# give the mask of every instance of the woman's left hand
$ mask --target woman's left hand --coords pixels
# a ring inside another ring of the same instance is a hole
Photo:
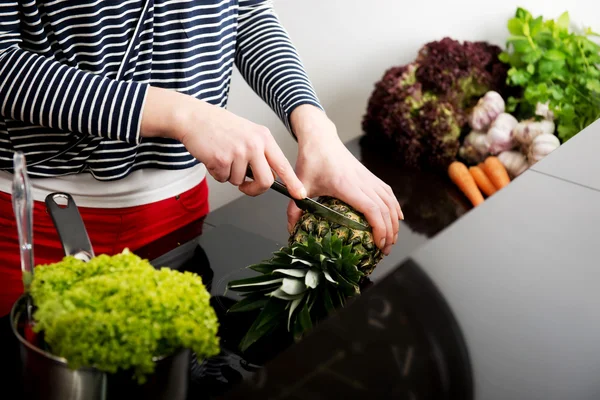
[[[339,138],[335,126],[322,111],[313,106],[304,105],[295,109],[291,116],[292,127],[298,139],[299,149],[296,165],[296,174],[307,190],[309,197],[330,196],[340,199],[364,214],[372,228],[376,244],[386,255],[390,253],[391,246],[396,243],[399,229],[399,219],[403,219],[401,208],[390,186],[369,171],[361,162],[356,159]],[[291,200],[288,209],[288,231],[292,228],[303,212]]]

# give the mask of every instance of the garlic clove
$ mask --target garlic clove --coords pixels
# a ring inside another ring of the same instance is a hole
[[[487,133],[489,145],[489,150],[491,154],[496,155],[503,151],[509,150],[515,147],[516,143],[513,137],[513,129],[518,123],[517,119],[512,115],[505,113],[501,113],[494,121]]]
[[[518,176],[526,170],[528,169],[529,165],[526,156],[521,152],[516,150],[502,151],[497,157],[507,170],[510,176],[513,178]]]
[[[500,94],[494,91],[490,91],[480,98],[468,117],[468,123],[474,130],[483,131],[487,130],[495,118],[505,110],[505,104],[504,100]]]
[[[544,133],[534,138],[529,148],[527,156],[530,165],[534,165],[560,146],[560,142],[557,136],[548,133]]]

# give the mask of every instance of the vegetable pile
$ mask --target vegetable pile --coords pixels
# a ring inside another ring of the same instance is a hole
[[[214,356],[220,352],[217,315],[209,303],[210,297],[200,277],[188,272],[181,272],[166,268],[156,269],[147,261],[127,251],[113,256],[99,255],[87,263],[69,256],[57,263],[37,266],[31,288],[31,294],[37,309],[34,314],[35,332],[43,332],[45,341],[53,354],[66,358],[70,368],[93,367],[112,374],[120,370],[131,371],[140,384],[154,371],[156,357],[168,356],[181,349],[188,348],[195,352],[198,358]]]
[[[520,95],[508,97],[507,110],[523,120],[538,115],[556,119],[558,137],[563,143],[592,123],[600,117],[600,46],[589,38],[599,35],[588,28],[582,33],[569,32],[570,15],[566,12],[554,20],[545,20],[541,15],[534,18],[530,12],[522,8],[518,8],[514,17],[508,21],[508,29],[511,35],[507,40],[507,49],[499,56],[500,60],[510,65],[508,73],[508,84],[522,89]]]
[[[565,12],[555,20],[536,17],[523,8],[517,8],[515,16],[506,23],[509,33],[505,49],[483,42],[459,42],[450,38],[425,44],[413,63],[388,69],[371,94],[362,124],[367,142],[379,146],[382,151],[391,151],[401,166],[445,173],[464,190],[470,188],[468,198],[476,205],[503,187],[492,186],[487,182],[483,167],[488,160],[502,164],[510,179],[514,179],[600,117],[600,45],[590,39],[599,35],[588,29],[581,33],[571,32],[569,14]]]
[[[504,93],[508,67],[497,59],[502,49],[484,42],[460,42],[449,38],[427,44],[421,48],[415,61],[407,65],[389,68],[378,83],[368,101],[367,112],[362,121],[363,129],[367,135],[382,143],[382,148],[391,148],[394,154],[402,164],[412,168],[421,169],[445,170],[457,156],[462,129],[467,122],[468,113],[482,95],[492,90]]]

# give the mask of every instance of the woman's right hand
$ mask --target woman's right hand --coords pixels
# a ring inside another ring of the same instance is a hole
[[[167,137],[180,141],[193,156],[204,164],[213,178],[220,182],[229,182],[237,187],[244,193],[251,196],[256,196],[268,190],[275,179],[273,172],[285,183],[293,197],[300,199],[306,197],[306,190],[289,162],[268,129],[238,116],[222,108],[171,90],[150,87],[144,107],[141,126],[141,135],[147,137]],[[250,181],[245,181],[248,165],[252,168],[254,179]]]

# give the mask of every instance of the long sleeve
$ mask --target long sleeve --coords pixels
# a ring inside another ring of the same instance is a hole
[[[29,11],[35,11],[35,1],[21,2],[3,0],[0,4],[0,114],[4,117],[46,127],[102,137],[135,144],[140,142],[139,128],[147,85],[132,81],[118,81],[59,63],[51,57],[45,57],[21,48],[20,24],[27,21]]]
[[[241,74],[250,86],[277,114],[292,134],[289,117],[294,108],[302,104],[310,104],[323,109],[296,50],[287,32],[281,24],[274,10],[272,0],[240,0],[238,33],[236,53],[236,65]]]

